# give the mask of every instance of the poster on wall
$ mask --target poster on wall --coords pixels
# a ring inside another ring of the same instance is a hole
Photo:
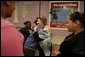
[[[80,2],[78,1],[50,1],[49,8],[49,25],[51,29],[65,29],[66,31],[66,24],[67,16],[72,13],[76,11],[79,11],[80,5],[79,7]]]

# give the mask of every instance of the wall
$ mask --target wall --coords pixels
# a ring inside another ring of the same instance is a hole
[[[33,24],[33,23],[37,16],[38,18],[39,14],[39,1],[20,1],[16,3],[16,6],[15,11],[17,7],[17,18],[16,19],[18,20],[18,24],[16,21],[16,23],[12,21],[14,20],[14,14],[13,17],[12,16],[13,19],[9,18],[9,21],[13,22],[18,28],[19,27],[23,27],[24,26],[23,23],[28,20],[32,22],[32,26]]]
[[[84,12],[84,1],[81,1],[80,4],[80,12]]]
[[[13,21],[13,20],[8,19],[15,24],[17,27],[23,27],[24,26],[23,23],[28,20],[32,22],[32,26],[33,24],[34,19],[35,20],[38,15],[39,17],[39,1],[22,1],[24,2],[20,1],[17,3],[16,4],[17,8],[17,12],[19,23],[14,23]],[[41,16],[43,16],[43,15],[47,17],[49,21],[49,1],[41,1]],[[70,33],[65,30],[52,29],[51,31],[52,31],[53,36],[57,37],[60,36],[61,36],[63,40],[64,38]],[[82,0],[80,3],[80,12],[84,12],[84,3]]]

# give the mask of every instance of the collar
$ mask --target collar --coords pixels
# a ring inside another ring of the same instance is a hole
[[[83,31],[84,31],[84,27],[82,28],[73,34],[75,34],[75,35]]]

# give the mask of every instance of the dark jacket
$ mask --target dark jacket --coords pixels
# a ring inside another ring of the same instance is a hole
[[[21,28],[20,31],[23,35],[25,39],[24,40],[25,42],[28,37],[29,37],[30,33],[29,28],[28,30],[25,26],[24,28]]]
[[[60,48],[60,54],[56,55],[59,57],[69,57],[69,56],[73,57],[82,56],[80,57],[84,56],[84,32],[81,32],[75,35],[73,33],[65,38],[65,40],[61,43]]]
[[[28,49],[35,50],[37,47],[38,41],[37,43],[38,33],[36,32],[32,32],[29,36],[25,42],[25,43],[24,47]]]

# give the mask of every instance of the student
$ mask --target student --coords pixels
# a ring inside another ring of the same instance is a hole
[[[36,38],[38,38],[39,37],[36,29],[37,29],[37,22],[36,24],[37,20],[34,21],[35,25],[36,26],[33,26],[31,30],[32,30],[32,32],[29,36],[28,38],[27,36],[27,38],[24,45],[24,52],[25,56],[35,56],[35,51],[37,47],[37,43],[38,45]]]
[[[23,35],[19,32],[15,26],[16,25],[14,25],[10,22],[6,20],[6,18],[11,17],[15,7],[14,3],[15,5],[15,2],[13,1],[1,1],[1,56],[24,56],[23,51],[23,43],[24,39]]]
[[[23,35],[25,39],[23,40],[26,41],[26,40],[29,36],[31,31],[31,22],[29,21],[25,21],[27,22],[24,22],[25,27],[21,28],[20,31]]]
[[[35,56],[35,52],[38,45],[38,41],[36,39],[40,38],[39,37],[38,33],[37,32],[38,23],[37,25],[37,18],[34,22],[35,24],[32,28],[32,32],[29,36],[25,42],[24,48],[24,52],[25,56]]]
[[[85,13],[75,12],[73,13],[67,17],[67,22],[66,26],[67,26],[69,32],[73,32],[71,35],[67,36],[63,42],[61,43],[60,48],[60,54],[57,55],[57,57],[67,57],[71,56],[72,57],[76,57],[80,56],[80,57],[84,56],[84,14]]]

